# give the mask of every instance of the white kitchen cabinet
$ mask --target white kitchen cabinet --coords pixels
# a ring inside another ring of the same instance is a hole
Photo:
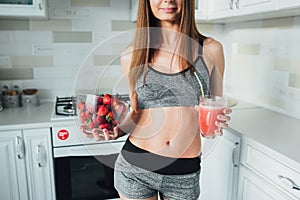
[[[212,139],[202,139],[202,155],[201,168],[200,187],[201,191],[200,200],[215,200],[219,199],[226,200],[236,200],[237,186],[239,165],[240,137],[235,134],[231,131],[225,130],[223,136]]]
[[[248,169],[242,166],[241,166],[240,170],[239,179],[239,185],[240,189],[238,193],[238,199],[241,200],[292,200],[296,200],[296,198],[292,197],[289,195],[283,192],[278,190],[276,187],[259,176],[252,172]]]
[[[22,131],[1,131],[0,134],[0,181],[1,179],[0,185],[0,189],[1,199],[10,200],[20,200],[18,199],[27,200],[28,198],[27,185],[25,165],[25,152],[24,145],[22,137]]]
[[[137,18],[138,4],[138,0],[132,0],[130,1],[131,5],[131,21],[134,22],[135,22]]]
[[[300,8],[300,0],[278,0],[278,5],[279,9],[283,9],[296,8]]]
[[[53,166],[53,161],[51,139],[51,134],[49,128],[44,128],[40,129],[25,130],[23,131],[25,144],[26,148],[26,163],[29,187],[29,195],[31,200],[54,200],[55,196]]]
[[[235,3],[235,7],[237,10],[237,14],[238,16],[252,14],[254,13],[257,14],[261,13],[266,12],[276,11],[277,7],[277,0],[235,0],[234,5]]]
[[[47,18],[47,4],[46,0],[39,0],[25,1],[30,3],[26,4],[18,4],[18,1],[12,0],[14,1],[0,0],[0,17],[19,18]],[[16,2],[14,3],[9,3],[9,4],[6,2]]]
[[[195,0],[195,19],[198,21],[202,21],[202,20],[206,21],[208,18],[207,19],[208,13],[208,0]]]
[[[280,154],[252,140],[243,137],[241,151],[241,167],[239,177],[238,199],[243,200],[262,199],[267,200],[271,199],[282,200],[300,200],[300,167],[299,163],[295,162]]]
[[[0,188],[0,192],[1,196],[0,199],[11,200],[54,200],[55,198],[52,157],[51,138],[50,128],[42,128],[38,129],[9,131],[0,131],[0,181],[1,179]]]
[[[231,17],[235,15],[234,3],[233,0],[210,0],[208,4],[208,19],[217,19]]]
[[[217,19],[233,17],[237,17],[245,15],[256,14],[263,13],[261,12],[266,12],[275,11],[277,8],[277,0],[211,0],[208,5],[209,10],[208,15],[208,19],[212,20]]]

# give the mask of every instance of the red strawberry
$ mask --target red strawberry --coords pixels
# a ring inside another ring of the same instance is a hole
[[[96,120],[94,121],[92,121],[89,126],[91,128],[96,128],[100,125],[99,124]]]
[[[125,104],[124,103],[119,101],[117,105],[116,103],[115,106],[113,103],[112,112],[113,110],[115,120],[120,120],[125,117],[127,109]]]
[[[98,106],[98,111],[97,112],[98,116],[102,117],[103,116],[104,116],[108,113],[109,109],[103,105],[99,105],[101,106]]]
[[[106,129],[111,130],[111,124],[109,123],[103,123],[105,124],[100,124],[99,127],[101,129]]]
[[[81,111],[84,111],[85,109],[85,103],[84,102],[80,102],[77,104],[77,108]]]
[[[120,102],[118,98],[117,97],[113,97],[112,100],[112,106],[117,106]]]
[[[103,104],[106,105],[110,105],[111,103],[111,95],[109,94],[105,94],[103,98]]]
[[[95,112],[95,106],[93,105],[88,105],[87,108],[88,112],[92,114],[96,113]]]
[[[81,111],[79,115],[80,115],[81,122],[85,122],[87,118],[84,112]]]
[[[96,119],[99,124],[102,124],[107,123],[106,118],[105,116],[97,116],[97,118]]]
[[[102,105],[103,103],[103,97],[98,96],[97,100],[98,104],[98,105]]]
[[[84,114],[86,118],[92,118],[93,115],[88,111],[85,111]]]
[[[111,111],[107,113],[106,117],[106,121],[110,122],[113,118],[114,117],[112,112]]]
[[[91,126],[89,125],[92,123],[92,119],[91,118],[87,118],[85,122],[84,121],[85,125]]]
[[[114,128],[118,123],[113,119],[112,121],[111,119],[111,123]]]

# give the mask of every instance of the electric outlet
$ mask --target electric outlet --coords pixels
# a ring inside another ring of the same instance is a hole
[[[10,68],[11,66],[11,60],[9,56],[0,56],[0,68]]]
[[[63,9],[55,8],[54,11],[54,17],[62,17],[69,18],[84,17],[88,17],[90,14],[88,9],[74,9],[76,8]]]

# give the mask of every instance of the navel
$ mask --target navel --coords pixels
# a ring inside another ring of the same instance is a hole
[[[166,145],[170,146],[168,145],[170,145],[170,141],[166,141]]]

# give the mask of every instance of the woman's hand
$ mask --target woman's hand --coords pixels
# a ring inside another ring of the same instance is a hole
[[[226,107],[223,111],[223,114],[219,114],[217,117],[217,120],[219,120],[215,122],[216,126],[220,127],[219,128],[219,134],[222,135],[223,133],[223,129],[228,128],[228,123],[231,119],[230,116],[227,115],[229,114],[233,111],[231,109],[227,107],[227,109]]]
[[[119,136],[119,128],[117,126],[113,128],[113,131],[109,131],[106,129],[93,128],[91,131],[93,133],[87,133],[84,126],[81,126],[80,129],[83,134],[87,137],[89,138],[93,138],[98,141],[107,140],[114,140],[118,138]]]
[[[221,135],[223,134],[223,129],[230,127],[228,126],[228,122],[231,120],[230,116],[228,116],[232,111],[233,110],[228,107],[223,110],[223,114],[219,114],[217,117],[218,122],[217,120],[215,123],[218,128],[218,133],[216,134]],[[199,111],[199,106],[197,105],[195,105],[195,110]]]

